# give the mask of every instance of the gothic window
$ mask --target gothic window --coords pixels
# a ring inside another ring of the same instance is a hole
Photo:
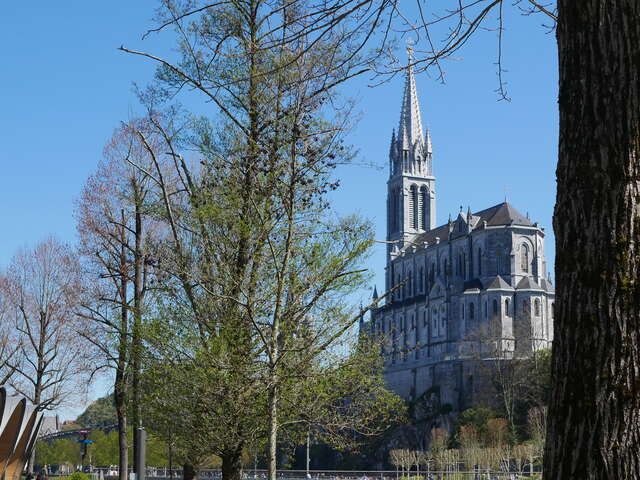
[[[521,270],[524,272],[529,272],[529,248],[526,244],[522,244],[521,247]]]
[[[426,312],[427,311],[423,312],[423,326],[425,326],[426,328],[427,322],[427,317]]]
[[[426,229],[429,223],[427,218],[428,210],[428,200],[427,195],[428,195],[426,186],[422,186],[420,189],[420,210],[419,208],[420,213],[420,217],[421,229]]]
[[[505,315],[508,316],[509,316],[509,299],[505,299]]]
[[[481,276],[482,274],[482,249],[480,248],[478,248],[478,276]]]
[[[498,301],[495,299],[494,298],[492,303],[493,305],[493,315],[498,315]]]
[[[390,224],[390,228],[391,232],[396,232],[396,215],[397,209],[396,205],[397,199],[395,194],[395,190],[392,190],[389,201],[389,210]]]
[[[417,201],[417,188],[414,184],[410,187],[409,200],[409,218],[411,222],[411,227],[417,230],[418,226],[418,222]]]
[[[553,319],[555,317],[554,312],[555,314],[554,309],[554,303],[551,303],[551,318]]]
[[[465,307],[464,302],[461,306],[461,317],[464,321],[465,317]]]
[[[418,280],[419,284],[418,289],[419,289],[419,293],[422,293],[424,289],[424,272],[423,267],[420,267],[419,270],[419,276]]]
[[[486,300],[484,303],[484,314],[485,318],[488,318],[488,303]]]
[[[469,317],[470,319],[474,319],[475,315],[475,307],[474,303],[470,303],[469,306]]]
[[[535,299],[534,304],[534,315],[536,316],[540,316],[540,303],[539,299]]]

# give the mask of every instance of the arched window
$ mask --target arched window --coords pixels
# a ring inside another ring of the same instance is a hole
[[[415,184],[410,187],[409,202],[409,216],[411,223],[411,228],[418,229],[418,223],[417,200],[417,188]]]
[[[470,319],[474,319],[475,315],[475,307],[474,303],[470,303],[469,306],[469,317]]]
[[[478,254],[478,263],[477,261],[478,269],[478,276],[481,276],[482,274],[482,250],[479,246],[477,256]]]
[[[429,224],[429,219],[427,218],[428,212],[428,195],[426,186],[422,186],[420,189],[419,205],[420,223],[421,223],[420,228],[426,230]]]
[[[495,299],[494,298],[492,303],[493,305],[493,315],[498,315],[498,301]]]
[[[539,299],[535,299],[534,304],[534,315],[536,316],[540,316],[540,301]]]
[[[522,244],[521,247],[521,270],[524,272],[529,272],[529,248],[526,244]]]
[[[505,315],[508,316],[509,316],[509,299],[505,299]]]

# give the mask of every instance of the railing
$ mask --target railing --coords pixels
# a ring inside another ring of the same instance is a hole
[[[402,473],[398,471],[376,471],[310,470],[307,476],[306,470],[278,470],[276,478],[284,480],[518,480],[541,479],[540,473],[536,472],[532,478],[528,473],[514,472],[499,472],[483,470],[484,471],[468,472],[440,471]],[[182,469],[174,469],[147,467],[146,477],[151,480],[182,480]],[[89,475],[95,480],[118,480],[117,468],[111,467],[92,467]],[[242,471],[242,480],[265,480],[267,476],[267,470],[247,468]],[[201,469],[197,476],[198,480],[222,480],[222,472],[218,469]]]

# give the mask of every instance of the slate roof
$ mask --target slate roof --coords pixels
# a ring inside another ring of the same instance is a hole
[[[532,277],[527,276],[522,278],[518,284],[517,283],[516,289],[521,290],[525,289],[530,290],[542,290],[542,289],[535,281]]]
[[[471,223],[473,230],[478,229],[483,227],[483,222],[486,221],[488,226],[510,225],[533,226],[533,223],[506,201],[491,207],[472,214],[472,219]],[[419,244],[427,241],[430,245],[436,242],[436,237],[439,237],[441,243],[449,240],[449,225],[447,223],[426,232],[418,236],[413,242]]]
[[[513,290],[513,289],[510,284],[505,281],[500,275],[498,275],[488,284],[487,289],[511,290]]]
[[[555,293],[555,289],[553,285],[549,280],[542,278],[540,282],[540,286],[547,292],[550,293]]]

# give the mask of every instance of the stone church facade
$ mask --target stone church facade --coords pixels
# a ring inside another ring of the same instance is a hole
[[[360,322],[361,332],[381,337],[386,380],[390,388],[404,398],[412,399],[437,386],[441,403],[450,405],[454,412],[471,406],[478,381],[474,387],[474,371],[482,357],[500,355],[503,359],[529,355],[531,351],[550,347],[553,339],[554,289],[548,277],[544,249],[545,230],[506,202],[478,211],[463,211],[443,225],[436,226],[436,194],[431,136],[428,129],[424,135],[413,70],[407,69],[399,127],[392,135],[389,159],[390,166],[387,197],[387,240],[386,291],[394,289],[373,312],[369,320]],[[482,343],[496,346],[493,352],[473,347]]]

